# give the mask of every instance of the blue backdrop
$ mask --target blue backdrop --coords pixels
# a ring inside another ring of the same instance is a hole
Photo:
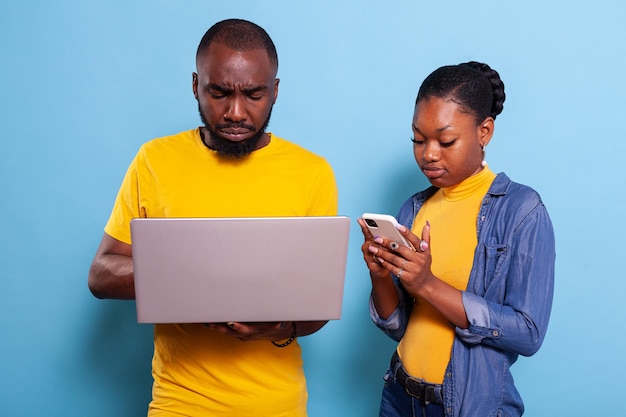
[[[144,414],[150,396],[151,326],[137,324],[133,302],[95,300],[87,290],[86,275],[126,167],[142,142],[200,124],[190,85],[196,46],[206,29],[216,21],[233,16],[252,20],[265,27],[278,46],[281,84],[270,130],[327,157],[335,169],[340,191],[340,212],[356,219],[364,210],[394,213],[404,199],[427,184],[413,161],[410,124],[416,92],[422,79],[438,66],[475,60],[487,62],[500,72],[507,88],[507,101],[486,156],[492,168],[539,190],[553,219],[557,235],[557,284],[552,320],[544,346],[534,358],[521,358],[512,370],[531,416],[613,415],[622,408],[622,376],[626,373],[623,240],[626,199],[623,190],[626,143],[622,124],[626,91],[625,63],[626,7],[621,1],[428,2],[416,1],[214,1],[6,1],[0,3],[0,258],[0,412],[1,416],[138,416]],[[367,312],[369,279],[359,251],[361,236],[353,221],[343,316],[315,335],[302,339],[309,385],[311,417],[359,417],[376,415],[382,376],[394,344],[371,325]]]

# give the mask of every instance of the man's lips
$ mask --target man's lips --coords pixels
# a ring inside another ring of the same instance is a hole
[[[234,141],[240,141],[245,139],[249,136],[252,131],[246,128],[223,128],[219,130],[220,134],[226,139]]]

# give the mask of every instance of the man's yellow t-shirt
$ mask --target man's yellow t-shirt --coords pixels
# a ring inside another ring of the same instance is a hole
[[[129,167],[104,232],[119,240],[131,244],[130,219],[138,217],[243,217],[266,216],[314,216],[337,215],[337,191],[333,172],[326,160],[292,143],[272,135],[268,145],[239,160],[220,157],[203,144],[197,128],[174,135],[153,140],[143,145]],[[199,324],[154,325],[153,395],[149,416],[244,416],[305,417],[307,395],[300,348],[297,342],[283,348],[277,348],[268,341],[243,341],[217,333]],[[241,253],[243,263],[247,254]]]

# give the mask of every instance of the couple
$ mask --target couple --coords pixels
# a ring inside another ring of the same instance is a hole
[[[554,237],[550,220],[537,192],[490,170],[483,157],[493,134],[495,117],[502,111],[505,95],[498,73],[485,64],[471,62],[439,68],[426,78],[418,92],[412,124],[414,157],[432,187],[409,198],[398,211],[399,229],[416,251],[371,234],[359,218],[365,240],[362,249],[372,282],[370,309],[375,324],[399,343],[384,379],[380,416],[437,416],[522,415],[523,406],[509,370],[519,355],[535,354],[545,336],[552,300],[554,265]],[[323,158],[266,131],[278,92],[276,47],[264,29],[246,20],[230,19],[216,23],[206,32],[198,47],[192,86],[204,126],[144,143],[128,169],[89,273],[89,287],[97,298],[134,299],[134,289],[129,222],[136,217],[328,216],[337,214],[337,190],[332,168]],[[155,325],[153,369],[154,385],[148,416],[306,416],[307,393],[298,338],[318,331],[326,322],[235,323]]]

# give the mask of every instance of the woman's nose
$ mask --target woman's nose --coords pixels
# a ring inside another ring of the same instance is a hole
[[[440,157],[440,149],[439,145],[435,142],[430,142],[429,140],[424,148],[423,155],[424,160],[430,162],[434,161],[438,161]]]

